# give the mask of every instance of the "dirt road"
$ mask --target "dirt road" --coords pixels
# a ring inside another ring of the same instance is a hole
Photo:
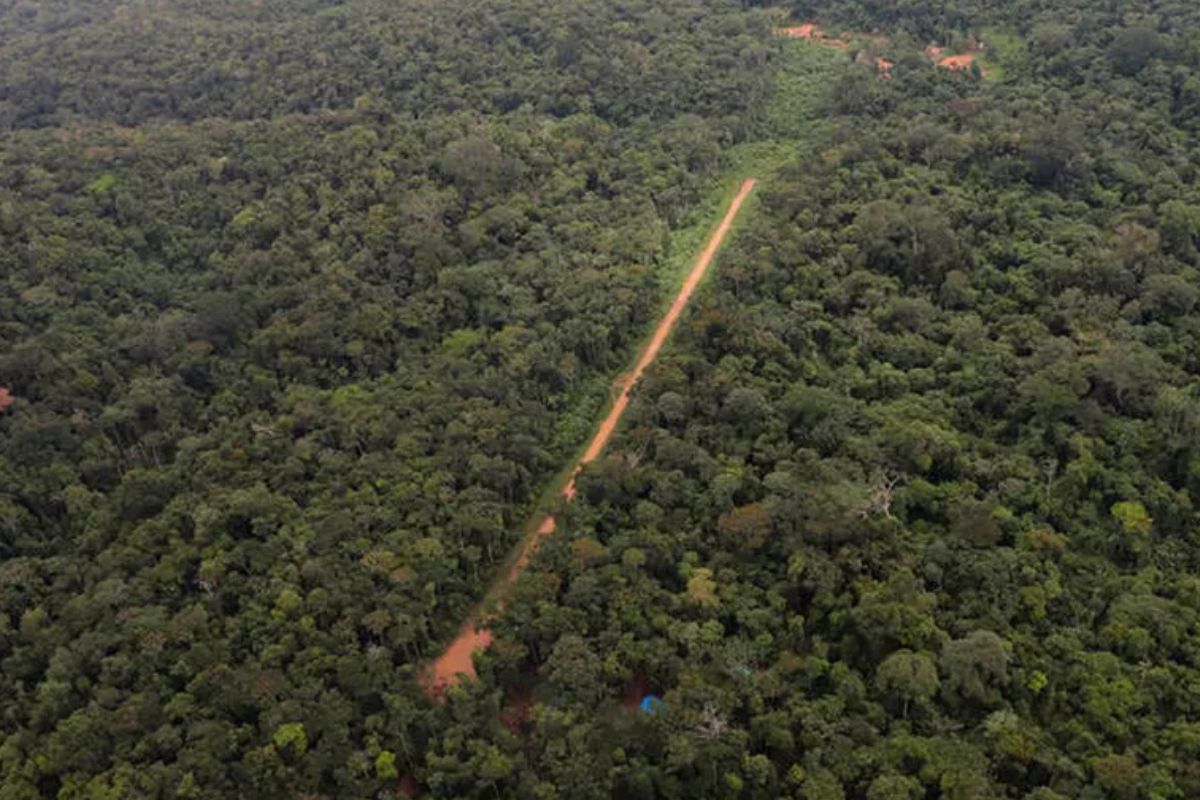
[[[726,213],[686,278],[671,306],[657,325],[650,340],[642,351],[633,370],[627,374],[612,408],[596,430],[586,449],[573,468],[572,477],[562,491],[568,501],[575,497],[574,477],[584,465],[596,459],[610,440],[628,405],[631,391],[646,369],[653,362],[672,331],[695,290],[705,275],[742,206],[756,184],[755,179],[747,179],[742,184]],[[465,678],[475,678],[473,654],[491,645],[492,634],[486,626],[487,621],[478,610],[472,613],[444,654],[429,666],[424,675],[423,683],[430,696],[438,696],[449,686]],[[498,610],[503,608],[507,589],[526,567],[543,539],[554,532],[557,524],[553,516],[546,516],[534,530],[520,543],[516,558],[499,583],[487,593]]]

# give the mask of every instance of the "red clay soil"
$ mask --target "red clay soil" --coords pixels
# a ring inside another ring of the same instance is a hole
[[[551,515],[547,515],[539,525],[533,536],[527,537],[520,545],[517,557],[510,568],[506,576],[505,582],[510,584],[515,581],[527,566],[541,540],[553,533],[556,528],[556,519]],[[562,494],[570,501],[575,497],[574,479],[572,478],[564,489]]]
[[[802,25],[775,29],[776,35],[792,38],[797,38],[815,42],[836,49],[846,49],[849,43],[841,39],[828,37],[820,27],[810,22]]]
[[[584,453],[575,464],[572,477],[561,492],[568,502],[576,493],[574,476],[586,464],[596,459],[610,440],[628,405],[631,390],[658,354],[698,285],[707,272],[715,255],[729,231],[742,205],[756,185],[755,179],[747,179],[742,184],[724,216],[684,282],[671,306],[657,325],[650,340],[641,353],[634,368],[621,383],[620,392],[607,415],[596,430]],[[485,627],[486,621],[478,609],[471,614],[445,652],[423,672],[421,680],[429,697],[441,697],[446,689],[465,678],[472,679],[477,676],[473,662],[474,653],[486,649],[492,642],[492,633]],[[554,532],[557,524],[553,516],[546,516],[535,530],[522,541],[511,566],[501,581],[487,593],[498,611],[503,609],[508,588],[527,566],[543,539]]]
[[[797,26],[775,28],[775,33],[780,36],[803,39],[837,49],[845,49],[850,45],[843,39],[830,37],[818,26],[812,23]],[[945,56],[945,48],[931,43],[923,50],[927,56],[936,66],[956,71],[965,71],[970,69],[976,58],[973,52],[957,55]],[[874,64],[881,78],[890,78],[894,62],[881,58],[874,58]],[[887,44],[887,37],[877,34],[865,34],[853,33],[851,37],[868,39],[878,44]],[[972,40],[971,47],[978,47]]]
[[[632,678],[623,691],[619,702],[622,707],[628,710],[634,710],[638,708],[642,700],[651,690],[649,679],[644,673],[638,673]]]
[[[6,387],[0,386],[0,413],[5,410],[15,402],[15,399],[11,396],[10,392]]]
[[[977,57],[971,53],[954,55],[941,58],[938,62],[937,66],[956,71],[969,70]]]
[[[778,28],[776,30],[777,35],[793,38],[811,39],[823,36],[823,34],[815,24],[810,23],[797,26]]]
[[[493,638],[491,631],[485,627],[479,627],[473,613],[464,624],[445,652],[436,660],[422,677],[426,693],[432,697],[441,696],[447,688],[464,678],[473,679],[477,677],[473,661],[474,652],[486,650],[492,642]]]

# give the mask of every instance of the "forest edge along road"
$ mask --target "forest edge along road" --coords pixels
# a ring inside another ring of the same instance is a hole
[[[657,325],[650,340],[642,351],[633,370],[628,373],[609,412],[596,430],[586,449],[571,470],[571,477],[561,493],[569,502],[575,495],[575,476],[583,466],[598,457],[610,439],[628,405],[630,392],[647,368],[654,360],[670,334],[695,290],[706,273],[738,214],[743,203],[757,184],[755,179],[747,179],[742,184],[721,221],[683,283],[673,303]],[[486,649],[492,642],[492,635],[481,615],[482,605],[469,615],[459,632],[443,654],[428,667],[422,681],[429,695],[438,696],[447,688],[463,678],[475,678],[473,659],[474,652]],[[519,544],[516,557],[498,585],[487,592],[484,599],[495,599],[497,611],[504,606],[503,590],[514,582],[530,561],[542,539],[554,532],[557,523],[552,515],[548,515]]]
[[[756,185],[756,179],[747,179],[743,183],[692,269],[688,274],[670,307],[656,326],[652,336],[640,354],[633,370],[626,374],[620,386],[620,391],[608,413],[596,430],[585,451],[572,467],[570,479],[561,492],[569,502],[575,495],[575,476],[584,465],[596,459],[608,443],[628,405],[631,390],[655,358],[673,329],[695,290],[705,275],[745,201]],[[492,643],[492,635],[482,615],[484,603],[469,615],[459,632],[443,654],[427,668],[421,680],[428,695],[439,696],[447,688],[462,679],[475,677],[473,653],[487,648]],[[487,592],[484,599],[494,599],[498,611],[504,606],[504,590],[514,582],[527,565],[543,539],[555,531],[556,521],[552,515],[547,515],[519,544],[516,557],[497,585]]]

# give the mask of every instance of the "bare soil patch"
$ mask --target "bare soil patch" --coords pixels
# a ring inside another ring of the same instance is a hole
[[[969,70],[976,60],[975,54],[971,53],[962,54],[943,57],[938,62],[939,67],[956,71]]]
[[[836,49],[843,49],[848,47],[848,42],[840,38],[829,37],[820,27],[812,23],[807,23],[797,26],[775,28],[775,34],[789,38],[797,38],[815,42]]]
[[[775,29],[776,34],[790,38],[800,38],[808,40],[814,38],[814,34],[820,30],[815,24],[810,23],[797,26],[785,27]]]
[[[788,38],[797,38],[816,43],[832,49],[843,50],[850,48],[850,39],[857,40],[864,39],[876,45],[885,45],[888,41],[887,37],[877,34],[854,32],[843,34],[845,38],[831,37],[815,23],[806,23],[802,25],[776,28],[774,34]],[[881,78],[890,78],[893,62],[880,58],[870,58],[860,52],[856,59],[861,63],[874,65]]]

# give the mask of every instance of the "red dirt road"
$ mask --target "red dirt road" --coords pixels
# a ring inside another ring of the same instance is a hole
[[[572,477],[563,490],[563,496],[569,501],[575,497],[574,475],[585,465],[598,457],[615,431],[628,405],[631,390],[659,353],[697,287],[705,275],[745,201],[756,185],[755,179],[747,179],[742,184],[726,213],[686,278],[671,306],[657,325],[651,338],[641,353],[633,370],[625,375],[620,384],[620,392],[608,414],[596,430],[585,451],[574,466]],[[429,696],[440,696],[446,688],[464,679],[476,677],[473,661],[473,653],[486,649],[492,642],[492,634],[477,611],[472,613],[448,648],[424,673],[422,682]],[[557,524],[553,516],[546,516],[535,530],[522,541],[512,565],[499,584],[487,595],[495,599],[498,611],[504,607],[506,590],[527,566],[543,539],[554,532]]]

